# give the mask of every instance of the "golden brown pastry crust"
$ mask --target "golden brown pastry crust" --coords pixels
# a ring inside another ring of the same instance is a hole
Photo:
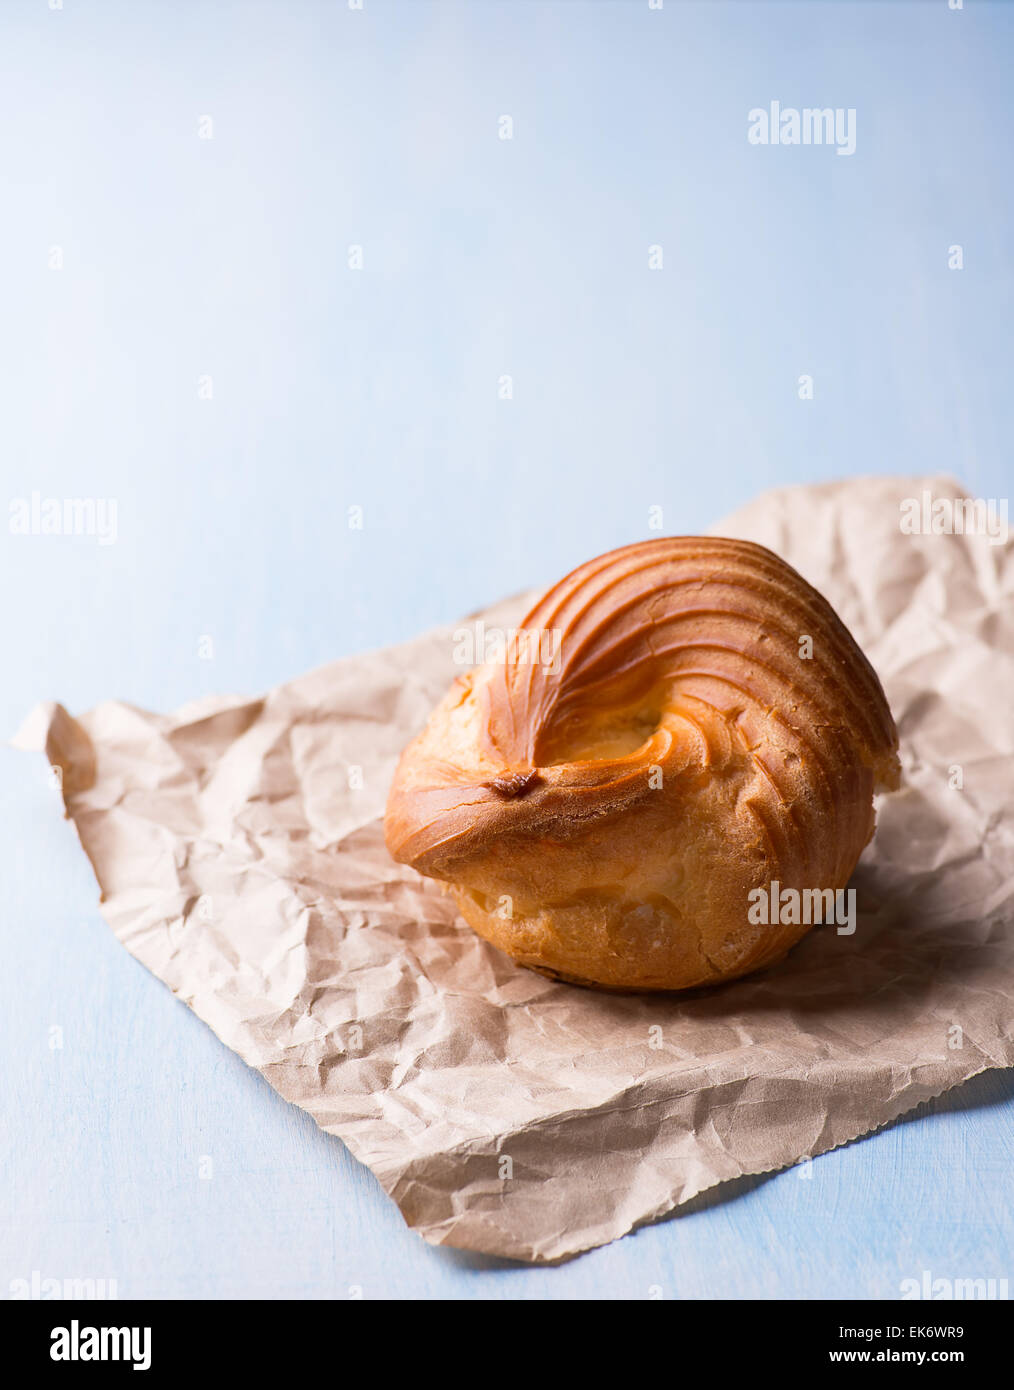
[[[810,927],[794,923],[763,925],[749,921],[750,891],[777,881],[783,889],[843,889],[874,827],[873,788],[898,784],[897,735],[878,677],[830,605],[787,564],[764,547],[732,539],[679,537],[628,545],[580,566],[547,592],[521,624],[527,633],[556,636],[516,646],[505,661],[459,677],[401,759],[388,800],[384,835],[393,858],[449,885],[468,924],[521,964],[571,981],[618,989],[682,989],[731,978],[778,960]]]

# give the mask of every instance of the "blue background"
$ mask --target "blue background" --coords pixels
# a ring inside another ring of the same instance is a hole
[[[662,507],[666,531],[695,532],[770,485],[873,472],[950,472],[983,497],[1010,493],[1014,7],[998,3],[678,3],[512,0],[240,3],[5,0],[0,15],[0,458],[5,496],[116,498],[117,540],[0,533],[4,629],[3,731],[10,734],[37,699],[56,697],[76,711],[112,696],[162,710],[209,691],[254,692],[331,658],[403,639],[647,533],[649,508]],[[119,947],[97,913],[95,884],[37,758],[0,751],[0,862],[4,884],[0,1176],[0,1297],[17,1277],[115,1277],[121,1296],[314,1296],[607,1297],[896,1297],[903,1277],[1013,1277],[1014,1079],[992,1072],[881,1134],[815,1160],[809,1181],[794,1171],[721,1187],[675,1218],[558,1268],[535,1270],[425,1247],[344,1148],[283,1102]],[[770,103],[856,109],[857,152],[749,145],[747,112]],[[964,270],[947,268],[951,245],[964,247]],[[813,376],[814,400],[799,400],[800,375]],[[649,270],[649,246],[662,246],[664,269]],[[363,247],[363,269],[349,269],[348,246]]]

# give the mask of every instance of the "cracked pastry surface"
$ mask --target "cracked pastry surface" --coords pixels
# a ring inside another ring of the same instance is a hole
[[[749,921],[750,891],[778,882],[782,889],[843,889],[874,829],[873,790],[898,785],[897,733],[877,675],[827,601],[773,552],[752,543],[722,538],[674,537],[637,543],[588,561],[551,588],[528,613],[504,660],[458,677],[399,763],[387,804],[384,835],[393,858],[448,884],[469,926],[523,965],[577,983],[624,990],[683,989],[732,978],[777,961],[810,927]]]

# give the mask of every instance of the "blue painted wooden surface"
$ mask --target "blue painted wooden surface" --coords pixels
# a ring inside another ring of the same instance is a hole
[[[78,710],[112,695],[166,710],[207,690],[254,692],[331,657],[405,638],[646,532],[649,507],[662,506],[667,530],[692,532],[769,485],[871,471],[951,471],[984,497],[1009,493],[1012,107],[1009,86],[1014,10],[1001,4],[755,4],[409,3],[163,4],[22,2],[0,16],[0,281],[0,457],[7,496],[116,498],[117,538],[0,535],[0,581],[5,598],[3,728],[9,733],[37,698],[56,697]],[[794,1171],[723,1187],[668,1221],[558,1268],[535,1270],[428,1248],[406,1228],[369,1173],[268,1088],[116,943],[95,910],[96,887],[37,758],[1,751],[0,796],[4,967],[0,974],[0,1294],[30,1276],[116,1278],[120,1296],[525,1297],[896,1296],[904,1277],[1012,1277],[1014,1075],[989,1073],[882,1133]],[[746,112],[770,102],[856,108],[856,153],[749,146]],[[948,270],[950,245],[964,246],[965,270]],[[800,375],[814,376],[814,401],[798,399]],[[349,507],[364,507],[364,530],[348,530]],[[348,269],[348,246],[363,246],[363,270]],[[648,270],[650,245],[663,247],[664,269]],[[513,377],[513,400],[497,399],[501,376]]]

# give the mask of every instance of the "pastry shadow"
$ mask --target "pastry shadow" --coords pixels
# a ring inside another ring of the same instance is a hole
[[[868,1022],[878,1014],[910,1013],[949,978],[959,985],[990,973],[991,944],[1009,934],[1011,922],[995,915],[987,922],[975,914],[975,904],[970,904],[968,917],[956,920],[941,908],[939,875],[918,875],[887,887],[880,872],[860,866],[849,882],[862,904],[853,935],[839,935],[834,925],[816,925],[784,957],[753,973],[679,992],[618,993],[606,990],[574,990],[585,996],[593,994],[604,1012],[619,1021],[634,1014],[640,1020],[650,1013],[657,1022],[695,1019],[717,1022],[726,1017],[742,1024],[752,1016],[788,1010],[796,1021],[857,1010]]]

